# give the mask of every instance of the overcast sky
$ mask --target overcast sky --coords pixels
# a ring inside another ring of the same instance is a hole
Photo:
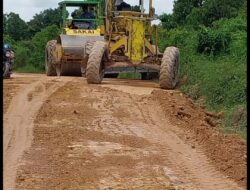
[[[44,10],[46,9],[53,8],[58,8],[58,3],[62,0],[3,0],[3,11],[4,13],[8,13],[13,12],[19,14],[19,15],[23,20],[28,21],[37,13],[39,13]],[[153,0],[153,3],[156,10],[156,14],[161,15],[159,14],[166,13],[171,13],[173,8],[173,0]],[[126,2],[132,5],[136,5],[139,0],[123,0]],[[148,1],[149,0],[145,0],[145,5]]]

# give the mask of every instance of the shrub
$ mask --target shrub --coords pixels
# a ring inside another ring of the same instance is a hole
[[[222,52],[226,52],[230,43],[231,39],[231,37],[230,33],[212,29],[210,28],[203,28],[198,34],[198,41],[197,48],[197,52],[215,56]]]
[[[34,47],[33,51],[32,49],[32,54],[30,58],[29,63],[33,65],[36,68],[42,71],[44,70],[45,51],[45,47],[48,41],[54,39],[59,35],[60,31],[60,30],[56,25],[52,25],[43,29],[34,36],[31,41]]]

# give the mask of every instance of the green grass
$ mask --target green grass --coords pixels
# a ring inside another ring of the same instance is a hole
[[[223,118],[221,131],[227,133],[236,133],[245,139],[246,139],[246,118],[241,118],[245,121],[241,121],[241,124],[232,122],[232,116],[235,110],[240,106],[246,105],[246,61],[242,60],[238,60],[234,58],[230,57],[222,57],[213,58],[207,57],[200,55],[202,56],[193,56],[191,60],[183,60],[184,64],[182,64],[182,77],[186,76],[187,80],[179,89],[196,101],[206,106],[209,111],[218,112],[224,112],[225,114],[224,118]]]
[[[235,133],[239,134],[242,138],[246,140],[247,136],[247,114],[246,105],[242,104],[243,105],[237,105],[230,109],[224,109],[225,117],[224,117],[221,129],[222,132],[227,133]]]
[[[229,125],[223,125],[220,129],[221,132],[227,134],[238,134],[242,139],[247,140],[247,131],[246,127],[233,127]]]
[[[240,119],[240,122],[233,121],[232,116],[237,112],[237,108],[246,106],[246,44],[246,31],[245,27],[237,27],[239,22],[236,18],[236,20],[232,19],[225,20],[216,28],[210,28],[211,34],[223,34],[225,31],[230,37],[230,41],[224,49],[219,49],[216,55],[212,54],[203,54],[197,52],[199,43],[199,37],[200,30],[195,30],[186,26],[168,30],[161,30],[159,36],[160,37],[159,46],[163,52],[165,47],[171,46],[175,46],[180,49],[181,75],[181,84],[179,88],[182,91],[187,95],[202,105],[205,105],[207,110],[214,112],[224,112],[225,115],[222,121],[221,131],[227,133],[236,133],[246,139],[246,117]],[[241,25],[246,26],[246,21],[242,20]],[[213,43],[217,43],[217,38],[213,38]]]

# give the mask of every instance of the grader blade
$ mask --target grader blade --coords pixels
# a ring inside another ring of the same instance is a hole
[[[101,36],[86,36],[68,35],[60,35],[60,38],[63,51],[63,58],[66,62],[71,61],[81,61],[85,58],[88,53],[89,55],[88,48],[91,48],[91,43],[95,42],[96,41],[103,41],[105,37]]]
[[[105,37],[101,36],[88,36],[68,35],[60,35],[59,42],[60,43],[62,48],[61,69],[62,75],[80,75],[82,71],[80,70],[85,67],[86,67],[87,61],[87,56],[90,52],[93,45],[93,42],[98,41],[103,41]]]

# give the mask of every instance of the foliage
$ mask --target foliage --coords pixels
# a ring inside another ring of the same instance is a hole
[[[220,53],[220,52],[224,52],[226,51],[231,40],[231,38],[230,33],[212,29],[210,28],[202,28],[202,29],[198,34],[198,38],[197,51],[200,53],[204,53],[210,55],[216,55]]]
[[[48,26],[56,24],[54,25],[57,25],[59,27],[62,20],[61,12],[60,8],[55,8],[57,9],[47,9],[43,11],[38,14],[35,15],[32,20],[31,20],[27,23],[28,25],[28,30],[30,35],[32,36],[34,35],[42,29]]]
[[[45,57],[44,50],[45,52],[45,47],[48,41],[54,39],[59,35],[60,31],[60,30],[56,25],[52,25],[43,29],[39,32],[35,34],[36,35],[32,38],[31,42],[33,46],[32,53],[30,59],[30,63],[34,65],[34,67],[40,69],[38,70],[43,70],[44,68],[44,63]]]
[[[187,16],[191,13],[193,8],[198,7],[202,7],[203,3],[204,0],[176,0],[174,1],[173,14],[173,18],[176,23],[180,25],[185,24]]]
[[[5,23],[5,27],[4,25],[7,34],[14,40],[17,40],[15,41],[26,39],[28,36],[28,32],[27,34],[28,28],[28,27],[26,23],[18,16],[20,15],[10,12],[6,17],[4,21]]]
[[[240,2],[226,1],[228,6],[223,7],[223,2],[207,0],[203,3],[201,7],[193,7],[191,11],[185,18],[183,23],[176,23],[176,27],[170,27],[163,22],[162,27],[159,31],[159,46],[162,52],[168,46],[175,46],[180,49],[181,57],[181,82],[180,89],[189,96],[198,102],[205,105],[210,111],[223,111],[225,114],[222,124],[224,125],[223,132],[235,132],[241,134],[244,138],[246,135],[246,116],[244,111],[239,117],[239,120],[235,119],[239,109],[246,106],[246,69],[247,41],[246,10],[245,3]],[[164,22],[164,18],[171,18],[175,13],[171,15],[162,15]],[[215,10],[215,5],[220,5],[220,10]],[[231,9],[236,11],[226,12]],[[165,19],[169,24],[170,20]]]
[[[172,14],[168,14],[165,13],[161,15],[159,17],[160,21],[161,19],[162,27],[166,29],[171,29],[177,27],[177,26],[176,22],[174,22]]]
[[[225,0],[221,1],[215,0],[176,0],[175,2],[174,0],[173,16],[173,20],[179,25],[185,25],[186,23],[190,24],[194,26],[198,24],[199,25],[211,26],[213,22],[222,18],[230,18],[235,17],[238,13],[240,8],[246,6],[246,0],[237,0],[239,1],[231,0]]]
[[[190,14],[188,15],[187,15],[186,19],[186,23],[193,26],[194,28],[199,29],[200,26],[204,24],[203,21],[205,16],[204,12],[202,8],[193,8]]]
[[[204,22],[203,20],[204,25],[208,26],[212,26],[211,25],[213,22],[222,18],[230,18],[236,16],[238,13],[239,8],[241,7],[244,2],[244,0],[236,0],[238,1],[232,0],[225,0],[221,1],[215,0],[209,0],[204,2],[204,5],[202,9],[204,12],[204,18],[203,16]]]
[[[7,33],[7,14],[3,14],[3,34],[6,35]]]
[[[174,28],[169,30],[163,29],[159,30],[159,38],[160,38],[158,46],[162,52],[165,50],[165,47],[170,46],[175,46],[183,50],[184,48],[185,50],[186,51],[191,52],[193,53],[196,47],[197,41],[197,33],[193,28],[187,27],[177,27],[179,28]]]
[[[15,52],[15,64],[14,66],[15,70],[19,71],[40,72],[44,71],[44,61],[45,57],[44,56],[44,52],[46,44],[49,40],[56,39],[60,32],[60,30],[56,25],[52,25],[43,29],[39,32],[30,40],[24,40],[16,42],[7,35],[4,35],[4,41],[10,43],[13,48]]]
[[[3,34],[3,42],[6,43],[10,44],[11,48],[12,47],[16,45],[16,41],[11,38],[8,34]]]
[[[31,57],[31,51],[32,53],[33,46],[30,41],[22,41],[18,42],[14,48],[15,52],[15,63],[14,67],[16,71],[17,68],[21,68],[26,66],[27,64],[28,66],[30,55]]]

